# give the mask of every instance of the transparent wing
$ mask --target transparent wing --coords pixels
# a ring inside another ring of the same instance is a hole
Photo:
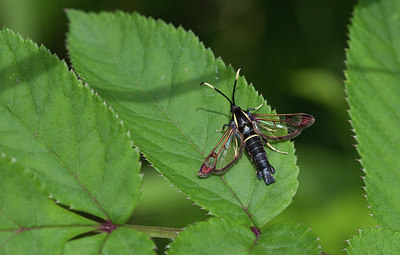
[[[313,116],[308,114],[302,113],[296,113],[294,114],[252,114],[251,117],[254,120],[253,123],[256,133],[260,135],[264,140],[269,141],[282,141],[291,139],[299,135],[303,129],[308,127],[312,125],[315,120]]]
[[[200,177],[208,177],[212,173],[221,173],[229,168],[240,156],[243,151],[244,147],[243,139],[241,134],[237,131],[235,126],[230,126],[219,141],[212,151],[206,158],[203,163],[198,173]]]

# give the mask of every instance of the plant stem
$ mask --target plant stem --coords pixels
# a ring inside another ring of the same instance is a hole
[[[172,239],[177,236],[179,232],[185,230],[182,228],[174,228],[164,227],[152,226],[132,225],[126,225],[146,234],[152,237],[163,238],[167,238]]]

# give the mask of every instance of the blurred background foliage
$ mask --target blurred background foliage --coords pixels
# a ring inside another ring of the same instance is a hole
[[[235,69],[241,66],[246,67],[242,73],[264,96],[270,105],[280,113],[305,112],[313,114],[317,122],[296,139],[296,144],[300,173],[299,178],[300,186],[292,204],[270,224],[283,221],[300,222],[309,227],[320,237],[323,251],[338,255],[346,245],[345,240],[357,233],[357,229],[374,224],[363,195],[362,170],[356,161],[358,157],[352,144],[355,143],[348,120],[343,81],[344,61],[348,26],[355,0],[312,0],[294,1],[259,0],[241,1],[237,0],[195,1],[173,0],[168,1],[154,0],[115,0],[111,1],[101,0],[0,0],[0,25],[11,29],[44,45],[61,58],[69,62],[65,46],[65,38],[68,26],[64,8],[75,8],[91,11],[113,10],[134,11],[192,30],[206,46],[211,48],[216,56],[221,56],[226,64],[232,64]],[[131,222],[137,224],[172,227],[182,227],[208,217],[205,211],[196,206],[146,163],[143,170],[145,174],[142,196]],[[161,248],[169,240],[156,240]]]

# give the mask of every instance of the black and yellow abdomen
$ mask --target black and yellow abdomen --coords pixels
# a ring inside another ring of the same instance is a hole
[[[245,149],[249,154],[257,171],[257,175],[258,179],[263,179],[267,185],[271,184],[275,182],[275,180],[272,175],[275,171],[273,167],[269,163],[264,146],[259,135],[256,134],[250,122],[249,125],[245,125],[242,129],[242,132],[245,144]]]

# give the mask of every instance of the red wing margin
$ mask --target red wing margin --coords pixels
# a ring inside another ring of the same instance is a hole
[[[291,139],[299,135],[303,129],[307,128],[313,124],[315,120],[313,116],[308,114],[302,113],[297,113],[293,114],[254,114],[251,116],[254,120],[253,124],[255,128],[256,133],[260,135],[264,140],[269,141],[283,141]]]
[[[231,166],[240,156],[243,151],[244,147],[243,136],[235,129],[237,128],[231,126],[225,132],[222,137],[212,151],[206,158],[200,168],[198,175],[204,178],[208,177],[212,173],[221,173]]]

